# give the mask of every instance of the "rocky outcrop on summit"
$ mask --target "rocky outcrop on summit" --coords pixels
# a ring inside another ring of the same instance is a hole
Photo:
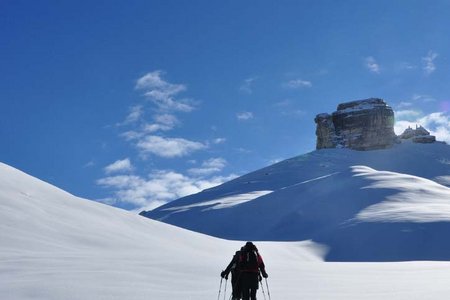
[[[316,149],[343,147],[358,150],[365,150],[380,149],[390,147],[397,141],[397,137],[394,132],[394,113],[391,107],[388,106],[384,100],[376,98],[355,101],[339,104],[336,111],[330,114],[323,113],[316,116],[315,121],[317,125],[316,130],[317,140]]]
[[[436,137],[432,135],[430,135],[430,132],[425,129],[425,128],[421,126],[417,127],[417,125],[416,124],[416,129],[411,129],[413,128],[409,127],[399,136],[400,139],[405,140],[411,140],[415,143],[433,143],[436,141]]]
[[[335,129],[334,124],[332,120],[332,116],[326,113],[316,115],[315,121],[317,125],[316,129],[317,143],[317,149],[326,148],[335,148],[338,140]]]

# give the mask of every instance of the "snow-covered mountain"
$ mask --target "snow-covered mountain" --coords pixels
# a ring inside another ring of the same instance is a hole
[[[243,241],[228,241],[204,235],[141,217],[128,212],[74,196],[6,165],[0,163],[0,299],[15,300],[96,300],[100,299],[119,300],[159,299],[164,300],[193,299],[198,300],[217,299],[219,288],[219,273],[228,263],[236,249],[243,245]],[[446,299],[449,293],[450,262],[371,263],[325,263],[322,258],[327,249],[310,241],[298,242],[255,242],[264,258],[269,276],[269,286],[272,299],[330,299],[347,300],[351,299],[376,300],[383,298],[395,300],[424,299]],[[225,280],[221,289],[220,299],[228,299],[230,294],[230,282],[225,295]],[[258,299],[264,299],[261,288],[258,292]]]
[[[243,176],[219,186],[169,203],[154,210],[141,213],[148,217],[206,234],[222,238],[242,240],[290,241],[312,240],[329,247],[326,260],[334,261],[450,260],[450,242],[446,237],[450,232],[450,146],[443,143],[419,144],[406,141],[388,149],[368,151],[358,151],[347,149],[323,149],[289,159]]]

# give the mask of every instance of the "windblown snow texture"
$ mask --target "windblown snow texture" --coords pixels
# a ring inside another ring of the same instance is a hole
[[[243,176],[217,187],[175,201],[143,214],[148,217],[189,229],[222,238],[244,240],[287,241],[313,240],[329,247],[326,259],[332,261],[392,261],[415,260],[450,260],[450,240],[445,238],[450,232],[450,190],[448,186],[450,175],[450,146],[443,143],[417,144],[407,142],[386,150],[358,151],[346,149],[323,149],[293,158]]]

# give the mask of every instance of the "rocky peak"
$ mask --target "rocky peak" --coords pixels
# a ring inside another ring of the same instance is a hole
[[[429,131],[427,131],[424,127],[415,125],[417,126],[416,127],[415,129],[413,129],[409,126],[399,137],[400,139],[405,140],[411,140],[416,143],[432,143],[436,141],[436,140],[435,136],[431,135]]]
[[[384,100],[377,98],[368,98],[370,99],[359,100],[339,104],[336,111],[331,114],[323,113],[316,116],[315,121],[317,125],[316,130],[317,140],[316,149],[343,147],[359,150],[366,150],[386,148],[392,146],[397,140],[394,130],[394,113],[391,107],[388,106]]]
[[[359,100],[338,104],[338,105],[336,113],[342,113],[360,110],[370,110],[374,108],[375,107],[388,107],[385,101],[381,99],[377,98],[368,98],[370,99]]]

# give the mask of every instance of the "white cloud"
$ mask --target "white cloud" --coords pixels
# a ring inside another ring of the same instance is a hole
[[[374,57],[370,56],[365,59],[365,66],[372,72],[378,74],[380,73],[380,67],[378,63],[376,61]]]
[[[132,130],[125,132],[120,134],[120,136],[124,138],[125,140],[130,141],[138,139],[144,136],[144,134],[143,132],[139,132]]]
[[[137,141],[137,144],[144,145],[146,141],[144,140],[148,134],[153,134],[159,131],[168,131],[180,124],[177,117],[171,112],[189,112],[193,110],[192,101],[188,99],[182,99],[180,100],[173,98],[187,89],[184,84],[175,84],[168,82],[162,78],[164,72],[158,70],[148,73],[136,81],[135,89],[144,91],[144,96],[156,106],[156,113],[153,117],[154,122],[146,122],[143,117],[145,109],[149,102],[131,107],[126,120],[118,125],[133,125],[132,129],[121,134],[123,138],[128,141]],[[152,110],[155,111],[155,106]]]
[[[436,113],[432,113],[421,118],[420,121],[424,123],[425,124],[436,124],[441,125],[450,126],[450,121],[448,116],[441,112],[434,112]]]
[[[286,88],[296,89],[301,88],[307,88],[312,87],[312,83],[310,81],[299,79],[293,79],[295,80],[291,80],[285,83],[283,83],[283,86]]]
[[[173,127],[179,123],[179,122],[176,116],[171,114],[160,114],[155,116],[154,117],[154,118],[157,123]]]
[[[238,120],[249,120],[253,118],[254,117],[252,112],[239,112],[241,113],[237,113],[236,116]]]
[[[173,129],[179,122],[176,116],[175,116],[171,114],[159,114],[154,116],[155,123],[151,124],[144,124],[142,130],[143,132],[148,133],[153,133],[159,131],[168,131]]]
[[[107,177],[97,180],[97,184],[104,186],[110,187],[114,187],[120,189],[138,186],[142,184],[142,180],[141,177],[134,175],[115,175],[117,176],[113,176]]]
[[[439,55],[431,50],[430,50],[425,57],[422,58],[423,68],[425,75],[429,75],[435,71],[436,69],[436,67],[434,61],[438,56]]]
[[[217,138],[213,140],[213,143],[216,144],[221,144],[225,143],[227,139],[225,138]]]
[[[447,142],[445,143],[450,144],[450,127],[448,126],[440,126],[431,132],[433,133],[431,134],[435,135],[437,140]]]
[[[143,114],[143,108],[141,105],[137,105],[130,108],[130,112],[125,121],[125,124],[127,124],[135,122],[139,120]]]
[[[141,105],[137,105],[129,108],[129,112],[126,118],[123,122],[115,124],[118,126],[120,126],[129,125],[138,122],[142,117],[144,113],[144,107]]]
[[[150,91],[154,90],[159,91],[167,95],[174,95],[185,90],[186,90],[186,86],[182,84],[173,84],[166,81],[162,79],[163,72],[159,70],[155,70],[157,71],[150,72],[145,75],[137,80],[135,88]]]
[[[141,156],[145,158],[147,154],[153,154],[163,157],[179,157],[187,155],[194,151],[207,148],[207,145],[197,142],[190,141],[182,138],[166,138],[156,135],[156,132],[172,130],[176,126],[180,124],[179,119],[173,114],[176,112],[188,112],[193,110],[192,101],[188,99],[175,99],[176,96],[187,89],[184,84],[173,84],[163,79],[164,72],[158,70],[148,73],[136,81],[135,89],[144,91],[144,96],[156,106],[156,113],[153,117],[153,122],[143,122],[142,117],[144,106],[142,105],[131,108],[131,112],[127,118],[126,123],[132,123],[133,129],[121,134],[122,137],[136,146],[139,151]],[[141,121],[138,125],[134,124],[137,120]]]
[[[415,128],[416,123],[409,121],[396,121],[394,125],[394,130],[397,135],[399,135],[401,134],[409,127]]]
[[[195,151],[205,149],[207,148],[207,145],[199,142],[190,141],[182,138],[167,138],[153,135],[149,135],[142,138],[137,142],[137,146],[143,155],[148,154],[154,154],[161,157],[169,158],[176,157],[180,157],[188,155]]]
[[[210,174],[219,172],[223,170],[227,163],[225,159],[221,158],[212,158],[203,162],[200,168],[192,168],[188,170],[189,173],[193,175],[200,176],[208,175]]]
[[[171,111],[190,112],[195,109],[191,101],[187,99],[176,100],[171,97],[165,97],[157,98],[155,97],[153,92],[150,92],[145,94],[146,96],[150,98],[153,103],[162,111]]]
[[[165,158],[184,157],[196,151],[204,150],[210,147],[208,143],[197,142],[182,138],[173,138],[156,135],[155,132],[168,131],[181,124],[175,114],[179,112],[191,112],[194,108],[195,101],[188,99],[180,99],[179,95],[187,89],[185,84],[174,84],[163,79],[164,71],[153,71],[140,78],[136,82],[135,89],[141,91],[145,99],[142,104],[131,107],[128,116],[121,125],[129,125],[128,131],[121,133],[121,137],[138,149],[140,157],[145,159],[149,154]],[[128,158],[123,160],[119,160],[104,168],[107,175],[103,178],[97,180],[97,184],[111,190],[112,196],[97,200],[110,204],[123,203],[133,204],[137,209],[151,209],[173,200],[215,186],[237,176],[233,175],[226,177],[215,176],[207,179],[206,175],[221,171],[227,162],[220,158],[213,158],[202,163],[197,171],[188,176],[172,171],[156,171],[145,177],[133,175],[137,172]],[[148,111],[154,111],[153,120],[145,120],[143,114]],[[224,143],[227,139],[218,137],[209,143],[217,144]],[[133,171],[133,174],[117,174],[117,172]],[[246,82],[251,85],[254,78]],[[193,161],[194,166],[198,163]]]
[[[153,117],[155,122],[156,123],[143,123],[140,127],[135,130],[131,130],[123,133],[120,135],[127,140],[132,140],[139,139],[143,137],[149,133],[154,133],[158,131],[168,131],[172,129],[179,124],[177,117],[171,114],[158,114]],[[121,124],[123,125],[130,122],[125,122]]]
[[[113,163],[109,165],[104,168],[105,173],[109,174],[114,173],[121,172],[125,172],[132,171],[133,169],[133,167],[128,157],[127,159],[119,160],[118,160]]]
[[[108,199],[108,203],[115,203],[120,202],[133,204],[138,207],[137,211],[144,209],[154,208],[161,205],[178,198],[199,192],[203,190],[220,184],[236,177],[234,174],[226,177],[220,177],[218,176],[207,179],[200,179],[193,177],[189,177],[173,171],[165,170],[159,170],[149,174],[148,178],[144,178],[139,176],[127,175],[111,176],[97,180],[97,184],[106,188],[112,188],[114,191],[114,197]]]
[[[173,129],[173,127],[164,125],[162,124],[145,124],[142,129],[143,132],[148,133],[153,133],[159,131],[168,131],[172,129]]]
[[[227,163],[225,159],[218,157],[220,158],[212,158],[207,160],[202,163],[202,166],[208,168],[215,168],[219,170],[221,170],[225,167]]]
[[[412,98],[413,101],[428,102],[435,102],[436,100],[433,96],[429,95],[414,94]]]
[[[396,119],[404,119],[415,118],[421,115],[422,114],[420,111],[410,110],[399,110],[401,111],[396,111],[395,114]]]
[[[161,76],[165,74],[161,71],[157,70],[149,73],[138,79],[135,88],[139,90],[143,90],[146,97],[156,105],[159,110],[164,111],[175,111],[188,112],[192,111],[194,107],[191,100],[187,99],[178,100],[173,97],[187,89],[185,85],[181,84],[173,84],[166,81]]]
[[[239,88],[239,91],[248,94],[252,94],[253,92],[252,86],[253,82],[257,80],[257,77],[251,77],[246,79],[245,79]]]

